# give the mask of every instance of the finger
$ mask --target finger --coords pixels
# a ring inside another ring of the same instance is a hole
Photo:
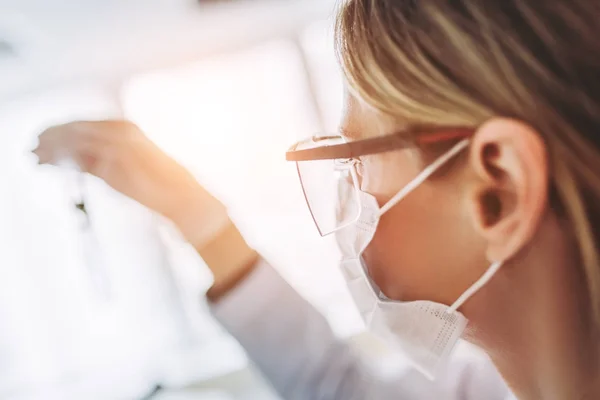
[[[139,134],[141,132],[138,127],[129,121],[121,120],[102,120],[100,121],[79,121],[70,123],[68,128],[70,132],[76,132],[80,138],[81,137],[98,141],[109,142],[118,142],[131,140],[137,136],[144,136]]]
[[[47,129],[39,135],[38,145],[32,152],[37,155],[41,164],[55,164],[66,158],[95,157],[100,157],[102,153],[106,151],[106,147],[110,145],[109,141],[105,139],[103,135],[98,133],[98,129],[84,123],[77,122],[52,127]]]
[[[139,151],[148,156],[146,139],[137,126],[125,121],[77,121],[66,124],[59,125],[46,129],[39,137],[39,144],[32,152],[37,155],[40,164],[49,164],[67,168],[73,165],[64,160],[70,160],[75,163],[80,170],[94,175],[105,180],[116,167],[114,163],[123,162],[134,164],[140,161],[137,156]]]
[[[61,148],[66,148],[70,145],[85,141],[93,142],[99,144],[103,144],[111,143],[115,145],[120,145],[124,142],[140,140],[146,139],[136,125],[127,121],[117,120],[108,120],[106,121],[76,121],[64,124],[53,126],[43,131],[38,137],[38,144],[36,148],[42,148],[49,147],[54,151]]]
[[[72,140],[68,136],[68,129],[63,125],[49,127],[38,136],[38,143],[32,152],[37,155],[41,164],[50,163],[55,162],[61,158],[68,155]]]
[[[73,142],[89,140],[98,141],[109,141],[113,135],[112,130],[117,129],[117,125],[109,124],[104,121],[75,121],[69,123],[52,126],[46,129],[38,135],[38,147],[47,146],[64,147]]]
[[[37,157],[38,161],[38,164],[51,164],[53,161],[52,153],[42,148],[38,147],[31,151]]]
[[[40,146],[32,152],[37,155],[39,164],[47,164],[67,168],[76,168],[84,172],[88,172],[97,175],[98,171],[99,165],[109,162],[108,155],[110,154],[109,147],[101,142],[88,140],[71,143],[66,147],[47,146]]]

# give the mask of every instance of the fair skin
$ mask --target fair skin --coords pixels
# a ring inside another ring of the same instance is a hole
[[[577,262],[571,234],[548,204],[549,170],[545,145],[536,131],[521,122],[495,118],[482,126],[473,135],[470,148],[451,170],[431,178],[383,216],[374,239],[364,255],[371,275],[388,297],[399,300],[427,299],[450,305],[496,260],[506,262],[492,281],[460,309],[470,321],[469,339],[487,351],[519,399],[600,399],[597,339],[590,331],[583,285],[575,267]],[[199,251],[214,245],[214,239],[229,222],[223,206],[199,186],[187,172],[150,142],[131,124],[118,124],[108,127],[99,123],[73,123],[50,129],[42,134],[36,153],[42,163],[54,163],[60,155],[73,157],[85,170],[99,176],[115,189],[172,219]],[[374,195],[382,205],[422,170],[424,162],[416,150],[402,150],[362,158],[362,189]],[[405,127],[400,123],[349,97],[341,129],[351,140],[395,132]],[[227,283],[255,255],[247,250],[247,259],[217,261],[209,266],[215,275],[216,284]]]
[[[441,177],[431,178],[383,216],[374,239],[364,255],[370,274],[388,297],[399,300],[427,299],[450,305],[480,276],[493,261],[506,261],[500,271],[488,285],[460,309],[470,321],[469,339],[485,349],[518,397],[522,399],[578,399],[599,397],[598,340],[584,328],[590,323],[586,310],[583,283],[577,273],[572,236],[548,204],[549,176],[545,146],[539,134],[523,123],[497,118],[485,124],[475,132],[465,161]],[[363,189],[377,197],[380,204],[384,204],[423,169],[421,157],[404,150],[365,158]],[[346,118],[342,127],[354,140],[401,130],[405,126],[354,101],[348,106],[354,115]]]

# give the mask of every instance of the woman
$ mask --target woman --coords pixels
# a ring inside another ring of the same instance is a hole
[[[600,399],[600,265],[598,252],[600,219],[600,83],[596,72],[600,66],[599,3],[583,0],[425,1],[349,0],[341,8],[337,26],[337,46],[351,93],[341,129],[343,136],[303,141],[287,157],[297,161],[306,197],[321,234],[334,233],[345,257],[341,266],[364,320],[376,331],[403,347],[422,371],[434,377],[461,335],[486,351],[518,399]],[[131,135],[76,134],[86,123],[56,128],[42,135],[37,152],[41,162],[55,162],[57,151],[67,149],[85,167],[121,191],[174,219],[208,262],[225,266],[208,295],[218,305],[249,290],[254,279],[276,279],[228,223],[216,222],[211,233],[194,231],[195,221],[211,221],[200,207],[182,207],[175,204],[216,204],[165,156],[155,155],[181,179],[162,183],[182,192],[176,200],[166,201],[157,194],[154,172],[123,158],[122,164],[109,162],[104,155],[117,151],[134,153],[155,152],[147,141],[134,150],[120,144],[141,137],[134,127],[124,129]],[[338,198],[336,219],[329,219],[319,211],[310,182],[311,161],[329,158],[342,179],[335,182]],[[408,390],[385,396],[360,379],[340,380],[339,392],[305,398],[411,398]],[[249,352],[274,381],[307,369],[276,371],[268,356]],[[330,358],[343,359],[323,327],[321,347]],[[249,349],[256,349],[263,328],[254,326],[257,335],[240,340]],[[221,251],[224,242],[238,247],[236,260]],[[251,318],[225,324],[232,330],[253,322]],[[319,345],[306,341],[306,347],[318,353]],[[349,360],[346,377],[355,373]],[[132,176],[145,184],[132,186]]]

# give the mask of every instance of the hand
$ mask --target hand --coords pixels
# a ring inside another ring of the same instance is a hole
[[[155,145],[135,124],[125,121],[115,120],[113,121],[79,121],[51,127],[43,132],[39,137],[39,144],[33,152],[39,157],[39,163],[59,165],[66,160],[73,160],[82,171],[92,174],[103,180],[114,189],[172,220],[179,228],[185,237],[198,249],[215,238],[220,232],[231,224],[225,207],[201,186],[189,172]]]

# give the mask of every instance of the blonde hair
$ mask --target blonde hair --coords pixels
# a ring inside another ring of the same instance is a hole
[[[468,126],[476,127],[491,117],[501,116],[519,119],[534,127],[543,137],[549,152],[553,203],[570,222],[577,240],[595,324],[600,327],[600,262],[598,251],[600,240],[600,74],[600,2],[580,0],[349,0],[341,6],[336,25],[336,44],[341,63],[350,86],[361,99],[385,113],[419,125]]]

